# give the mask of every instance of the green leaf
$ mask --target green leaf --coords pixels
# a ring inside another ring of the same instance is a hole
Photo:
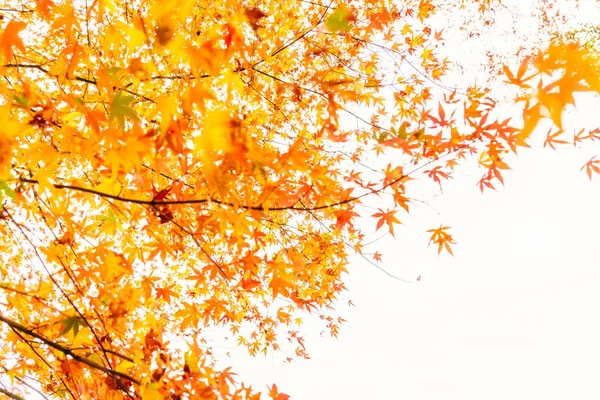
[[[339,7],[333,11],[331,15],[326,20],[325,24],[328,30],[332,32],[344,31],[348,31],[353,27],[349,24],[352,17],[351,13],[349,9],[345,7]]]
[[[373,136],[378,143],[381,143],[388,139],[388,132],[378,132],[380,133],[375,133]]]
[[[117,218],[117,216],[112,209],[109,209],[107,213],[106,214],[101,216],[100,219],[103,223],[104,222],[108,223],[115,222]]]
[[[97,364],[102,365],[103,361],[97,354],[93,353],[88,356],[87,355],[87,359]]]
[[[107,74],[112,78],[115,78],[117,73],[122,69],[119,67],[111,67],[106,70]]]
[[[63,325],[63,327],[60,333],[61,337],[62,336],[66,335],[69,331],[73,330],[73,336],[76,337],[79,331],[79,328],[83,320],[79,317],[71,317],[60,321]]]
[[[16,194],[13,189],[9,186],[7,182],[3,181],[0,181],[0,208],[1,206],[2,200],[3,202],[5,196],[11,198],[12,200],[16,200]]]
[[[398,129],[393,131],[396,136],[401,139],[405,140],[408,136],[409,135],[407,131],[408,124],[407,122],[403,122]]]
[[[126,95],[119,93],[114,96],[110,109],[109,114],[109,119],[117,119],[120,127],[123,128],[125,123],[125,117],[128,117],[134,120],[138,120],[139,119],[137,115],[130,105],[134,99],[133,96]]]
[[[17,94],[13,94],[13,99],[19,104],[24,107],[27,107],[29,104],[29,100],[25,94],[20,94],[22,95]]]

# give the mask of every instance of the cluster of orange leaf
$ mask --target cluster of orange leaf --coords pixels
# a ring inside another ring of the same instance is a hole
[[[0,24],[0,248],[0,392],[16,400],[36,392],[49,398],[94,399],[259,399],[262,394],[240,383],[230,369],[217,369],[203,328],[221,326],[253,355],[291,346],[297,357],[307,357],[298,326],[309,312],[319,314],[335,337],[343,321],[331,308],[344,286],[349,254],[362,251],[365,236],[358,218],[375,218],[377,230],[386,225],[391,234],[400,222],[396,214],[411,210],[406,188],[419,172],[442,185],[459,161],[476,154],[486,171],[479,185],[490,188],[507,166],[505,155],[524,145],[540,119],[548,115],[559,130],[548,135],[548,145],[562,144],[561,113],[577,91],[600,91],[595,55],[572,44],[557,43],[513,72],[513,65],[505,69],[508,81],[523,88],[523,126],[492,117],[497,102],[482,88],[472,86],[465,92],[435,93],[450,64],[436,54],[436,45],[444,40],[443,30],[428,23],[437,10],[432,0],[281,1],[115,0],[0,0],[3,15]],[[446,226],[429,231],[440,252],[455,243]],[[387,203],[369,215],[356,208],[370,199]],[[377,174],[362,161],[373,156],[386,162]],[[499,1],[462,1],[457,7],[473,2],[485,13]],[[598,139],[597,132],[580,132],[575,141]],[[274,384],[267,394],[274,399],[285,399]],[[587,164],[588,174],[600,172],[596,159]]]

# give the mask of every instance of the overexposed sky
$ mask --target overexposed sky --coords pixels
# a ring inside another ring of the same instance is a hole
[[[443,192],[410,193],[427,204],[417,204],[398,229],[395,240],[389,235],[378,241],[376,249],[384,254],[382,266],[394,274],[411,281],[422,275],[421,282],[404,283],[391,279],[357,256],[349,267],[348,291],[339,303],[339,312],[348,322],[337,340],[319,334],[323,324],[315,317],[300,328],[305,335],[311,359],[284,363],[281,355],[251,358],[224,339],[214,338],[215,354],[223,365],[233,365],[241,380],[261,390],[274,383],[294,400],[346,399],[458,399],[462,400],[499,399],[600,399],[600,312],[600,175],[591,182],[579,168],[594,155],[600,153],[600,143],[580,149],[569,147],[556,151],[541,148],[542,137],[530,150],[521,150],[505,176],[506,186],[481,194],[476,184],[482,174],[473,163],[456,171],[456,179],[445,186]],[[581,96],[578,110],[566,113],[567,126],[600,126],[598,97]],[[428,235],[425,231],[441,224],[450,225],[458,243],[454,248],[455,258],[445,254],[438,256],[435,247],[427,247]],[[586,22],[600,17],[598,2],[581,0],[583,12],[570,22]],[[465,77],[473,77],[468,64],[464,64]],[[499,41],[511,40],[505,36],[494,36]],[[502,51],[502,43],[489,44]],[[474,68],[483,59],[473,58]],[[356,306],[351,308],[346,301],[351,299]]]
[[[423,280],[409,284],[393,280],[358,258],[351,266],[346,299],[352,299],[356,307],[340,302],[340,312],[349,321],[338,340],[319,336],[321,326],[316,318],[302,327],[312,359],[283,363],[280,356],[253,359],[232,348],[216,348],[216,355],[229,351],[232,357],[222,357],[223,363],[233,363],[240,378],[254,384],[257,389],[275,383],[295,400],[324,399],[498,399],[563,398],[600,399],[597,378],[600,374],[600,289],[600,245],[598,241],[600,226],[600,184],[591,181],[578,169],[591,151],[575,150],[554,151],[537,149],[521,154],[506,177],[506,187],[496,192],[479,193],[475,175],[462,178],[429,203],[451,224],[458,243],[454,258],[446,255],[437,256],[435,249],[426,247],[427,238],[424,230],[440,217],[425,206],[417,208],[394,240],[390,237],[383,238],[380,247],[384,249],[384,266],[394,273],[411,279],[420,274]]]

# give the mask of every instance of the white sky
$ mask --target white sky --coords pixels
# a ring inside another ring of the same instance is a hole
[[[250,358],[226,340],[215,339],[215,354],[224,365],[232,365],[239,378],[261,390],[274,383],[294,400],[346,399],[461,399],[600,399],[600,311],[600,175],[591,182],[579,169],[592,156],[600,153],[600,146],[589,146],[584,149],[567,148],[557,151],[542,149],[540,140],[534,149],[521,151],[505,177],[506,187],[480,194],[476,184],[482,172],[469,165],[456,173],[457,179],[446,186],[443,193],[432,198],[420,197],[429,204],[417,206],[399,229],[395,240],[389,235],[378,242],[378,248],[384,255],[382,267],[399,276],[411,280],[422,274],[421,282],[404,283],[391,279],[358,257],[352,263],[348,280],[349,291],[339,303],[339,311],[348,322],[338,340],[319,336],[323,324],[316,318],[302,327],[311,359],[284,363],[281,356]],[[437,254],[435,247],[427,248],[428,235],[425,231],[441,223],[451,225],[458,244],[454,248],[455,257]],[[600,126],[597,116],[600,101],[586,97],[568,119],[572,123]],[[598,19],[598,1],[581,1],[584,10],[577,21]],[[346,305],[351,298],[356,307]]]
[[[358,257],[351,267],[348,298],[357,305],[353,308],[340,301],[340,311],[349,322],[338,340],[319,336],[319,321],[302,326],[312,359],[283,363],[280,357],[250,359],[234,348],[217,349],[216,354],[230,352],[232,358],[222,357],[224,363],[232,363],[240,378],[260,388],[275,383],[294,400],[333,399],[488,399],[563,398],[600,399],[600,312],[600,246],[598,242],[600,226],[600,178],[592,184],[579,168],[592,151],[576,150],[555,151],[537,149],[525,152],[512,164],[514,171],[506,176],[506,188],[481,195],[475,185],[478,175],[465,176],[429,203],[451,224],[459,244],[455,247],[455,258],[445,255],[438,257],[434,248],[426,248],[427,237],[423,231],[441,218],[425,206],[416,209],[396,240],[386,236],[379,245],[384,251],[384,266],[394,273],[411,279],[420,274],[423,280],[409,284],[390,279]]]

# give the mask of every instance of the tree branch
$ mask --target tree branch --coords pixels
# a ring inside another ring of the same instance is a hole
[[[135,383],[139,386],[140,382],[128,375],[118,371],[107,368],[88,359],[80,356],[72,351],[72,350],[56,343],[50,340],[26,327],[1,315],[0,316],[0,321],[3,322],[13,329],[17,330],[27,335],[37,339],[48,346],[63,353],[64,354],[69,356],[75,360],[107,374],[114,378],[117,377]]]
[[[2,67],[8,68],[23,68],[36,69],[48,75],[49,70],[45,69],[41,65],[37,64],[13,63],[2,65]],[[150,102],[155,103],[155,100],[143,95],[130,90],[125,87],[118,87],[116,88],[125,92],[143,99]],[[93,79],[90,79],[78,76],[74,76],[74,80],[90,84],[97,85],[97,81]]]
[[[273,207],[265,209],[263,206],[253,206],[241,204],[239,205],[232,203],[210,198],[181,200],[156,200],[152,199],[148,200],[131,198],[114,195],[98,191],[93,189],[63,184],[52,184],[52,186],[58,189],[73,190],[88,193],[122,202],[144,205],[150,206],[154,208],[164,205],[172,205],[213,203],[225,206],[234,207],[247,210],[262,211],[301,211],[301,212],[322,210],[350,203],[358,200],[368,195],[379,193],[381,191],[407,177],[407,175],[402,175],[401,177],[381,187],[380,189],[371,191],[355,197],[351,197],[340,201],[323,205],[311,207],[301,207],[289,206]],[[19,178],[19,181],[26,183],[39,184],[39,181],[33,179]]]
[[[468,147],[465,143],[456,147],[446,153],[435,158],[419,166],[382,186],[378,189],[372,190],[357,196],[350,197],[346,199],[318,206],[306,207],[286,206],[266,208],[263,205],[253,206],[242,204],[236,204],[211,198],[179,200],[158,200],[152,199],[148,200],[131,198],[114,195],[87,188],[72,185],[62,184],[50,184],[57,189],[73,190],[93,194],[105,198],[109,198],[117,201],[150,206],[155,209],[159,206],[168,205],[176,205],[212,203],[230,207],[235,207],[240,209],[258,211],[291,211],[306,212],[322,210],[339,206],[357,201],[367,196],[381,193],[386,189],[400,182],[414,173],[435,162],[461,149]],[[34,184],[39,184],[38,180],[23,178],[18,178],[19,182]]]
[[[0,387],[0,393],[1,393],[7,396],[12,399],[17,400],[25,400],[25,398],[20,396],[14,393],[8,391]]]

